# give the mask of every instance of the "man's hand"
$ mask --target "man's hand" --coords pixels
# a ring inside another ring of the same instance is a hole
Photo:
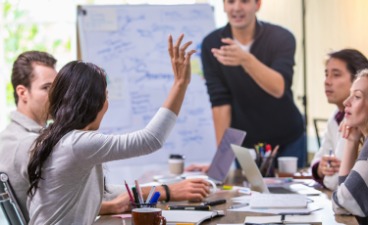
[[[318,175],[321,179],[322,178],[325,176],[331,176],[338,172],[340,167],[341,161],[334,156],[335,155],[329,156],[330,155],[326,155],[321,158],[321,159],[318,166]]]
[[[185,167],[185,171],[189,172],[198,171],[205,173],[207,173],[209,168],[209,165],[201,165],[197,164],[193,164],[191,165],[186,168]]]
[[[220,49],[213,48],[212,50],[211,50],[213,54],[220,63],[227,66],[239,66],[243,64],[247,59],[250,55],[250,53],[243,51],[241,47],[233,40],[229,38],[224,38],[223,37],[222,42],[226,44],[226,45],[221,46]]]

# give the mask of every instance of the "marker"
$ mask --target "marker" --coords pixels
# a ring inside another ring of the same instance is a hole
[[[165,223],[168,225],[195,225],[197,224],[191,223]]]
[[[152,197],[149,203],[150,204],[156,204],[160,196],[160,192],[155,192]]]
[[[137,191],[135,186],[134,188],[133,186],[132,191],[134,196],[134,200],[135,204],[140,204]]]
[[[274,149],[272,151],[271,156],[274,157],[275,157],[278,151],[279,147],[279,145],[276,145]]]
[[[231,209],[235,209],[245,207],[249,205],[249,203],[243,203],[245,204],[241,204],[233,205],[229,208]]]
[[[152,196],[154,193],[156,186],[152,186],[148,195],[145,203],[148,204],[149,204],[150,200],[151,200]]]
[[[222,188],[224,190],[232,190],[233,188],[233,186],[227,185],[223,185]]]
[[[170,206],[169,205],[168,210],[192,210],[207,211],[211,210],[211,207],[207,205],[198,205],[194,206],[190,205],[178,205],[174,206]]]
[[[143,204],[144,203],[142,193],[142,191],[139,184],[137,180],[135,180],[135,185],[138,196],[138,200],[140,204]]]
[[[134,199],[130,189],[125,179],[124,183],[125,181],[125,186],[127,190],[129,197],[129,198],[132,204],[133,202],[134,204]]]
[[[225,203],[226,203],[226,199],[218,199],[218,200],[203,202],[202,205],[207,206],[212,206],[219,205]]]

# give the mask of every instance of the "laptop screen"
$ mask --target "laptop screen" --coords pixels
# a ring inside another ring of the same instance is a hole
[[[235,145],[231,145],[232,150],[236,156],[240,165],[247,180],[251,185],[251,189],[262,193],[269,193],[269,191],[257,166],[248,149],[240,146]]]
[[[242,144],[247,132],[232,128],[228,128],[225,132],[218,148],[208,170],[207,175],[211,178],[216,181],[224,182],[226,178],[231,166],[235,159],[234,153],[231,149],[231,144],[240,145]]]

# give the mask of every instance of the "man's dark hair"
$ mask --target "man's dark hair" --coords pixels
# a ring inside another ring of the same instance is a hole
[[[34,64],[39,64],[47,67],[54,68],[57,61],[53,56],[45,52],[35,51],[28,51],[19,55],[13,64],[12,72],[11,76],[11,80],[14,91],[15,102],[17,105],[19,100],[18,96],[16,92],[16,88],[18,85],[22,85],[29,89],[31,86],[31,82],[34,76],[33,69],[34,71]]]
[[[368,68],[368,60],[362,53],[357,50],[353,49],[342,49],[342,50],[334,52],[328,54],[330,58],[333,58],[338,59],[345,62],[347,66],[347,68],[351,75],[351,78],[352,82],[355,78],[355,75],[361,70],[367,68]]]

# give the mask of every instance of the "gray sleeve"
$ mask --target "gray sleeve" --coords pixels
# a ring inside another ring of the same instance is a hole
[[[105,135],[97,132],[85,131],[75,131],[71,135],[70,139],[74,154],[76,159],[84,163],[84,165],[92,165],[99,164],[104,162],[128,158],[149,154],[161,148],[168,137],[175,123],[177,118],[176,114],[165,108],[160,108],[145,128],[142,129],[135,132],[119,135]]]
[[[368,185],[368,163],[367,159],[363,160],[359,158],[352,170],[347,177],[339,177],[339,183],[342,182],[337,189],[333,194],[332,198],[333,206],[335,213],[340,214],[348,214],[350,213],[362,217],[368,217]]]
[[[119,195],[127,191],[124,185],[114,185],[110,184],[108,185],[107,186],[107,192],[104,193],[103,200],[105,201],[109,201],[115,198]]]

